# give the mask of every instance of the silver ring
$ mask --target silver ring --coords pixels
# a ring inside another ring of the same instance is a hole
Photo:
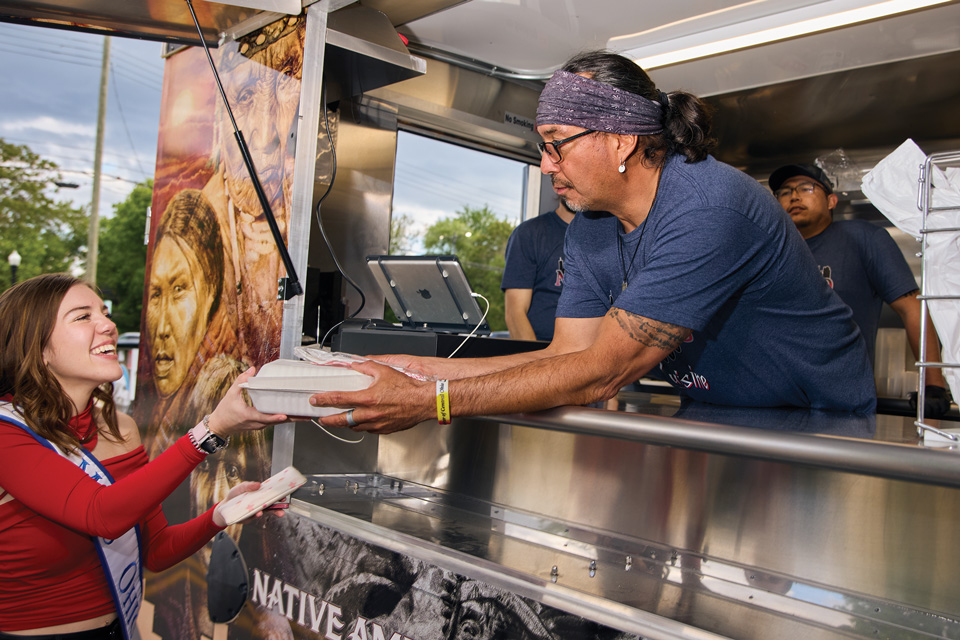
[[[354,409],[351,409],[344,413],[346,420],[347,426],[351,427],[355,427],[358,423],[354,420],[353,415]]]

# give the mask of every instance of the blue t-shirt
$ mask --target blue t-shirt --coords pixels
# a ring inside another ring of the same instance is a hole
[[[558,317],[600,317],[613,306],[645,317],[691,329],[691,337],[659,365],[660,375],[693,399],[723,405],[772,407],[791,406],[862,412],[875,409],[875,389],[866,347],[849,309],[822,279],[811,254],[787,214],[768,191],[747,175],[712,158],[688,165],[681,156],[672,156],[664,166],[654,204],[644,224],[625,235],[617,218],[602,214],[578,214],[568,229],[565,247],[565,281],[557,311]],[[624,270],[619,255],[627,262],[627,288],[621,292]],[[623,251],[618,251],[618,236],[623,238]]]
[[[538,340],[551,341],[554,332],[555,312],[563,281],[563,244],[568,225],[553,211],[549,211],[521,223],[512,233],[508,241],[505,254],[505,266],[501,286],[502,290],[511,289],[532,289],[532,297],[527,316]]]
[[[874,359],[876,337],[883,302],[889,303],[919,288],[915,278],[900,249],[885,229],[863,220],[846,220],[831,223],[823,232],[806,240],[825,280],[852,310],[854,319],[860,328],[866,342],[871,363]]]

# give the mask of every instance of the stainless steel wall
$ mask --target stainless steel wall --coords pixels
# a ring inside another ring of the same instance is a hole
[[[399,120],[403,126],[427,132],[435,136],[452,140],[456,143],[496,151],[506,156],[537,162],[539,157],[535,144],[539,139],[533,129],[541,85],[500,79],[463,69],[435,60],[428,60],[427,73],[422,76],[374,90],[369,95],[397,107]]]
[[[457,68],[442,62],[430,61],[426,75],[387,86],[332,105],[325,122],[321,117],[314,187],[314,207],[329,183],[334,168],[325,126],[329,125],[336,150],[336,175],[331,191],[321,205],[321,214],[325,230],[345,271],[364,291],[368,302],[359,317],[382,317],[383,299],[363,260],[366,255],[386,253],[388,248],[398,128],[403,127],[461,145],[495,151],[500,154],[529,161],[538,157],[533,126],[539,89],[532,85],[501,80]],[[327,272],[336,270],[315,220],[311,223],[308,266]],[[344,286],[340,292],[325,293],[346,300],[348,316],[360,306],[360,297],[350,286]]]
[[[366,255],[387,253],[389,239],[397,133],[396,109],[377,100],[363,98],[358,100],[340,102],[337,111],[328,120],[336,152],[336,173],[332,188],[320,206],[320,214],[326,234],[343,269],[363,290],[367,297],[367,303],[359,317],[382,317],[383,298],[376,283],[369,274],[364,259]],[[322,124],[314,192],[314,206],[327,189],[333,169],[329,142]],[[315,218],[311,225],[308,264],[325,272],[337,271]],[[330,292],[346,301],[348,316],[360,308],[360,295],[345,283],[340,292]]]

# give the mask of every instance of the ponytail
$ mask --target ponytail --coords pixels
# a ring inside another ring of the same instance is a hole
[[[671,154],[683,154],[688,163],[703,161],[716,146],[717,142],[710,134],[712,110],[708,105],[692,94],[680,91],[673,92],[668,95],[658,90],[646,72],[630,59],[615,53],[603,51],[590,51],[576,55],[563,66],[564,71],[584,75],[598,81],[660,103],[663,111],[662,120],[664,130],[657,134],[639,137],[644,164],[648,166],[661,166]]]
[[[704,160],[717,144],[717,140],[710,135],[712,116],[712,108],[695,96],[687,92],[677,91],[669,94],[658,92],[663,110],[663,133],[647,137],[643,156],[654,165],[661,164],[669,156],[675,154],[683,154],[689,164]]]

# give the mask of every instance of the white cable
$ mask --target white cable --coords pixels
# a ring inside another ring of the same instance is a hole
[[[486,303],[486,307],[480,320],[470,333],[464,339],[452,353],[447,358],[452,358],[468,340],[475,335],[476,332],[483,323],[490,309],[490,304],[487,298],[480,294],[475,292],[471,292],[472,297],[481,299]]]
[[[361,434],[360,439],[356,440],[348,440],[338,436],[334,434],[322,425],[315,419],[311,419],[310,421],[331,437],[342,442],[349,444],[357,444],[362,441],[363,441],[365,434]]]

